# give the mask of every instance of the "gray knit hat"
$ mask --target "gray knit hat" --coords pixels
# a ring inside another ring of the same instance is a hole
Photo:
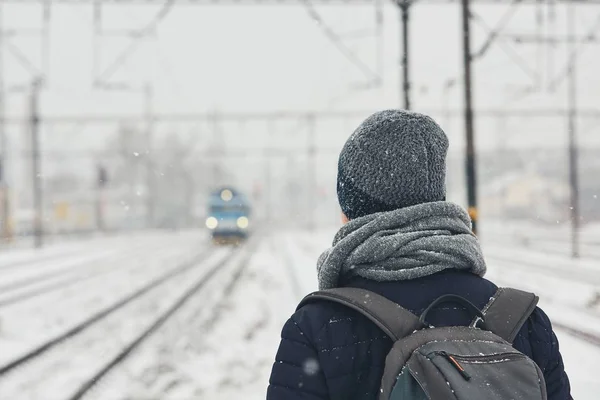
[[[445,200],[445,161],[448,148],[448,140],[445,133],[435,121],[428,116],[404,110],[386,110],[371,115],[359,126],[346,143],[339,157],[337,190],[339,203],[346,216],[351,219],[379,212],[388,211],[423,203]]]

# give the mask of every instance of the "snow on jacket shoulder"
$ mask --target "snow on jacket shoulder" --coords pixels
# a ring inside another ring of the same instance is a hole
[[[392,345],[392,341],[371,322],[353,310],[337,304],[323,301],[312,303],[301,308],[286,323],[282,332],[282,338],[273,368],[266,400],[377,400],[386,356]],[[434,299],[445,294],[456,294],[464,297],[482,308],[498,288],[489,281],[472,274],[458,271],[445,271],[434,275],[413,280],[396,282],[374,282],[359,278],[346,282],[345,286],[364,288],[380,294],[419,315]],[[514,342],[515,348],[532,358],[544,372],[549,400],[571,400],[569,382],[559,350],[559,345],[548,318],[542,310],[537,308],[523,327]],[[435,326],[467,326],[472,317],[461,308],[450,304],[444,307],[440,306],[429,314],[428,319]]]

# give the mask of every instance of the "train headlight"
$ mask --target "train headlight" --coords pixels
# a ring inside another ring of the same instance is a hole
[[[237,224],[238,228],[243,229],[244,229],[248,228],[249,224],[249,220],[247,217],[243,216],[237,219]]]
[[[219,223],[216,217],[208,217],[206,221],[206,227],[211,230],[213,230],[217,228]]]
[[[233,198],[233,194],[231,190],[227,189],[226,189],[221,192],[221,199],[226,202],[228,202],[232,200]]]

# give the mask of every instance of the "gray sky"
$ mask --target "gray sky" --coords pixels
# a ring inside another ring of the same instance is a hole
[[[53,5],[50,35],[49,74],[41,100],[42,116],[143,116],[144,98],[140,90],[148,82],[153,86],[153,110],[158,114],[227,112],[314,111],[364,110],[353,117],[315,121],[314,130],[318,152],[315,175],[321,195],[328,199],[328,211],[336,210],[335,193],[336,152],[369,111],[400,106],[400,44],[399,11],[386,1],[380,43],[377,39],[374,6],[315,6],[326,27],[319,25],[304,6],[174,6],[153,35],[139,42],[134,53],[111,75],[110,82],[138,89],[132,92],[98,90],[91,87],[94,55],[92,5]],[[154,128],[155,141],[177,132],[196,153],[189,173],[208,180],[212,161],[201,154],[218,140],[229,148],[229,157],[222,159],[231,172],[231,182],[249,192],[258,185],[268,186],[267,171],[271,170],[273,197],[281,199],[289,183],[298,183],[298,207],[309,205],[303,198],[312,194],[303,189],[312,173],[306,155],[310,124],[303,120],[288,119],[270,123],[266,121],[218,123],[217,130],[210,120],[199,123],[158,123]],[[449,135],[453,159],[459,158],[464,148],[461,83],[462,56],[459,5],[418,5],[412,9],[410,46],[413,108],[433,115]],[[547,90],[550,81],[563,75],[568,53],[564,44],[542,47],[513,43],[500,36],[474,66],[476,110],[499,110],[565,109],[566,89],[564,78],[554,91]],[[119,158],[100,159],[93,153],[106,148],[107,142],[116,138],[119,122],[99,122],[48,124],[41,120],[44,176],[76,174],[83,184],[82,193],[91,194],[98,162],[116,168]],[[479,149],[559,148],[566,153],[567,121],[561,113],[540,118],[479,115],[476,119],[476,139]],[[42,68],[40,36],[31,34],[8,38],[2,53],[6,86],[27,85],[31,78],[31,69]],[[9,161],[6,171],[18,203],[30,191],[30,163],[26,155],[27,125],[9,125]],[[598,43],[580,48],[578,98],[580,107],[598,110],[597,94],[600,88]],[[152,21],[161,6],[104,6],[103,29],[139,29]],[[5,4],[1,23],[6,30],[19,28],[40,29],[42,7]],[[474,6],[473,49],[477,51],[490,35],[484,26],[495,27],[510,8],[506,6]],[[513,34],[536,33],[536,7],[520,5],[502,32]],[[101,43],[98,71],[105,71],[131,43],[130,38],[106,36]],[[600,148],[600,120],[581,117],[578,122],[580,146]],[[578,6],[577,33],[589,35],[599,29],[600,6]],[[362,69],[348,61],[324,34],[324,29],[334,30],[363,65]],[[10,116],[27,116],[27,93],[9,92],[7,106]],[[566,10],[558,6],[553,34],[565,35]],[[448,175],[459,189],[465,173],[457,162]],[[28,67],[7,48],[12,46],[31,62]],[[277,148],[280,153],[268,163],[264,150]],[[365,31],[368,35],[353,39],[346,35]],[[381,76],[380,85],[373,85],[372,74]],[[480,157],[480,172],[487,168],[484,157]],[[444,89],[451,80],[458,82],[448,90]],[[444,110],[455,110],[457,114],[447,116]],[[149,146],[134,151],[144,155]],[[555,161],[567,169],[565,159]],[[137,127],[142,131],[146,128],[141,121]]]
[[[399,106],[399,10],[385,2],[380,59],[375,31],[375,10],[373,6],[316,6],[327,27],[340,34],[364,31],[372,35],[356,39],[345,37],[344,42],[367,68],[381,75],[381,86],[368,86],[373,81],[339,52],[303,6],[175,6],[158,26],[157,34],[141,41],[135,52],[112,76],[110,82],[124,83],[136,89],[151,81],[154,89],[153,108],[158,113],[212,112],[295,110],[372,110]],[[92,88],[93,54],[92,9],[90,5],[57,5],[53,7],[50,40],[50,73],[42,101],[43,115],[142,115],[145,100],[140,92],[101,91]],[[567,53],[564,45],[557,45],[552,52],[529,45],[518,45],[499,37],[475,66],[475,100],[477,109],[506,109],[563,108],[566,104],[565,80],[554,92],[547,91],[547,84],[564,70]],[[460,111],[462,106],[461,86],[455,85],[445,93],[444,88],[449,79],[460,78],[461,64],[460,6],[456,5],[416,5],[411,12],[411,69],[414,109],[425,111],[451,109]],[[566,119],[558,115],[535,119],[518,117],[506,118],[479,116],[477,120],[477,141],[482,148],[493,148],[499,144],[518,146],[563,146],[566,142]],[[98,149],[117,126],[93,123],[82,126],[67,124],[44,128],[50,139],[46,145],[79,149]],[[600,88],[598,43],[583,46],[578,69],[580,107],[598,109],[597,93]],[[140,28],[152,20],[161,6],[105,6],[103,23],[106,30]],[[269,142],[266,123],[243,126],[222,126],[228,145],[262,147]],[[473,49],[479,49],[489,34],[481,25],[495,27],[510,7],[506,6],[476,6],[473,27]],[[6,29],[40,27],[41,7],[10,4],[4,6],[3,23]],[[339,147],[360,119],[361,115],[348,121],[320,122],[317,127],[319,146],[327,149]],[[521,4],[502,32],[509,33],[535,33],[536,7]],[[102,40],[100,70],[107,69],[131,42],[128,38],[114,37]],[[31,76],[14,55],[4,50],[5,80],[8,86],[27,83]],[[453,150],[463,150],[462,116],[447,117],[439,112],[434,115],[450,135]],[[41,67],[40,38],[34,35],[9,39],[37,67]],[[579,6],[577,28],[580,34],[589,34],[600,16],[600,6]],[[280,145],[303,145],[306,130],[294,128],[298,121],[279,124],[277,133],[293,132],[278,136]],[[600,121],[587,118],[580,121],[580,140],[586,145],[600,145]],[[27,100],[23,93],[11,93],[7,102],[10,115],[25,115]],[[156,128],[158,132],[210,130],[207,124],[176,126],[166,124]],[[555,27],[556,35],[564,35],[566,18],[564,8],[558,6]],[[15,138],[22,137],[24,127],[12,126],[10,132]],[[528,87],[539,88],[526,96],[518,94]]]
[[[399,20],[396,8],[385,3],[383,41],[383,87],[352,92],[352,87],[365,84],[369,79],[339,53],[302,6],[176,6],[159,25],[157,38],[144,40],[134,54],[113,76],[112,82],[125,82],[133,87],[152,80],[157,90],[157,109],[161,111],[202,111],[213,108],[225,110],[322,109],[333,104],[337,108],[363,109],[398,105]],[[140,112],[142,102],[137,95],[94,93],[90,98],[92,63],[92,21],[91,6],[60,6],[52,8],[51,61],[48,104],[43,105],[48,112],[105,111]],[[415,106],[430,110],[443,107],[443,85],[448,79],[458,77],[461,65],[459,5],[417,5],[412,11],[411,40],[412,72],[415,88]],[[480,108],[506,106],[511,88],[537,83],[530,75],[539,71],[544,81],[547,71],[537,70],[537,49],[533,46],[508,44],[505,39],[499,39],[476,65],[477,87],[477,104]],[[372,6],[316,7],[329,27],[339,33],[375,30],[375,12]],[[104,29],[134,28],[146,25],[158,10],[158,6],[105,6]],[[589,89],[600,82],[595,72],[598,61],[597,45],[589,45],[582,57],[580,65],[580,78],[587,90],[581,92],[581,106],[596,106]],[[4,6],[4,24],[6,28],[23,27],[39,27],[40,7],[9,4]],[[379,72],[376,50],[377,42],[373,37],[344,41],[371,70]],[[534,33],[535,6],[520,6],[505,29],[506,33]],[[101,69],[105,69],[130,42],[122,37],[103,40]],[[581,33],[589,31],[600,14],[600,6],[579,6],[577,26]],[[22,36],[10,41],[22,50],[36,65],[40,65],[38,38]],[[6,80],[10,83],[24,83],[29,75],[11,54],[6,54]],[[474,10],[484,23],[493,27],[506,11],[508,6],[477,6]],[[560,106],[565,102],[558,93],[533,96],[512,106],[536,106],[542,98],[544,106]],[[565,67],[564,46],[557,46],[554,58],[556,74]],[[488,34],[474,21],[474,50],[479,47]],[[564,31],[564,9],[558,8],[556,33]],[[525,72],[511,60],[520,58],[531,72]],[[460,97],[457,92],[449,102],[458,109]]]

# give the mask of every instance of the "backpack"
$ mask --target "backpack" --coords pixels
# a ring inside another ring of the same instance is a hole
[[[357,288],[337,288],[311,293],[303,299],[298,308],[308,303],[325,300],[338,303],[357,311],[373,322],[393,340],[394,344],[387,356],[378,400],[547,400],[546,387],[542,372],[536,363],[510,345],[537,305],[538,297],[533,294],[509,288],[500,288],[482,311],[463,297],[452,295],[445,295],[432,302],[419,317],[384,297],[369,291]],[[432,327],[426,323],[427,314],[438,305],[447,302],[460,303],[476,315],[470,326]]]

